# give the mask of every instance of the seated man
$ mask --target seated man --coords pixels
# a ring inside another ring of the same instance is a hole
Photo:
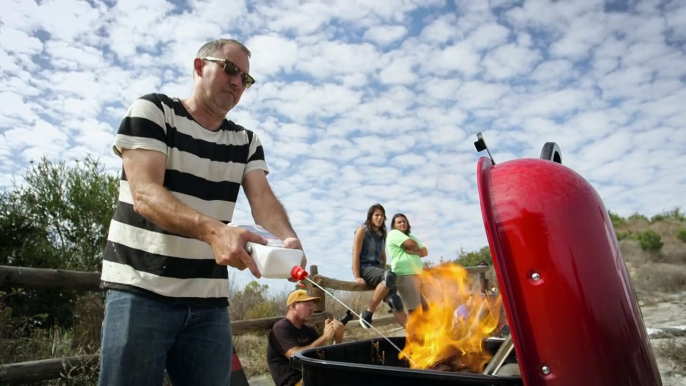
[[[299,351],[329,344],[333,339],[337,344],[342,341],[345,326],[338,320],[326,320],[323,333],[321,337],[314,328],[307,324],[311,319],[314,311],[314,303],[319,302],[321,298],[309,296],[305,290],[296,290],[289,295],[287,302],[288,310],[285,318],[275,323],[272,328],[268,338],[267,359],[269,369],[276,386],[287,386],[300,385],[302,376],[299,371],[290,367],[289,362],[290,357]]]

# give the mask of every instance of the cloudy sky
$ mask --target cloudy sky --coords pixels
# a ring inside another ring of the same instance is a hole
[[[407,214],[417,237],[429,247],[430,259],[453,258],[461,247],[471,251],[487,245],[477,197],[475,133],[483,132],[497,162],[524,157],[538,157],[545,141],[559,143],[565,164],[592,182],[609,209],[626,216],[638,211],[649,216],[686,203],[686,2],[681,1],[511,0],[258,1],[72,0],[0,0],[0,189],[10,187],[12,178],[22,174],[29,161],[45,156],[55,160],[76,160],[90,153],[99,157],[109,171],[119,171],[120,161],[111,151],[112,138],[129,103],[145,93],[160,92],[184,98],[190,94],[193,56],[204,42],[219,37],[240,39],[252,50],[251,72],[259,82],[245,93],[241,102],[227,117],[261,135],[274,189],[286,207],[310,259],[326,275],[350,279],[352,233],[372,203],[383,203],[389,218],[398,211]],[[246,199],[241,195],[236,222],[251,222]],[[273,287],[285,286],[281,282],[262,280]],[[242,283],[250,277],[245,271],[237,276]]]

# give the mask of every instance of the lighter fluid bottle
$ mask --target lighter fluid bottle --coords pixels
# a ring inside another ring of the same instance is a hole
[[[243,225],[231,223],[227,225],[243,228],[262,237],[268,241],[266,245],[250,242],[246,243],[246,249],[253,259],[262,277],[269,278],[279,278],[288,279],[292,277],[292,271],[294,267],[299,267],[301,263],[304,254],[302,250],[283,247],[283,241],[259,225]]]

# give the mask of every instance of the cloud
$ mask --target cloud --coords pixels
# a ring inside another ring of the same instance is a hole
[[[0,28],[0,44],[6,52],[18,54],[36,54],[41,52],[43,48],[43,45],[39,39],[28,35],[23,31],[2,25]]]
[[[5,127],[10,127],[17,123],[24,121],[31,121],[35,119],[35,117],[30,105],[27,105],[19,94],[12,92],[0,92],[0,123]]]
[[[461,41],[445,48],[436,53],[435,59],[425,63],[423,67],[429,72],[441,76],[445,76],[453,72],[458,72],[468,79],[477,74],[480,70],[480,63],[481,57],[474,47],[468,43]]]
[[[370,41],[377,44],[381,46],[385,46],[396,41],[406,35],[407,31],[407,27],[400,25],[396,25],[392,26],[376,26],[369,29],[363,34],[363,39]]]
[[[298,44],[282,36],[272,34],[257,36],[252,38],[246,42],[252,54],[251,59],[255,64],[253,68],[257,73],[268,75],[274,74],[282,70],[286,72],[291,71],[293,67],[298,61]]]
[[[369,74],[374,72],[379,64],[379,52],[376,47],[368,43],[351,44],[342,42],[322,41],[309,45],[304,45],[299,55],[301,60],[296,66],[298,70],[320,79],[325,79],[339,75],[358,74]]]

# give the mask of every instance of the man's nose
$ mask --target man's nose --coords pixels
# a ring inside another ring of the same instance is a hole
[[[235,87],[238,89],[242,89],[243,88],[241,76],[240,74],[238,74],[230,76],[230,83]]]

